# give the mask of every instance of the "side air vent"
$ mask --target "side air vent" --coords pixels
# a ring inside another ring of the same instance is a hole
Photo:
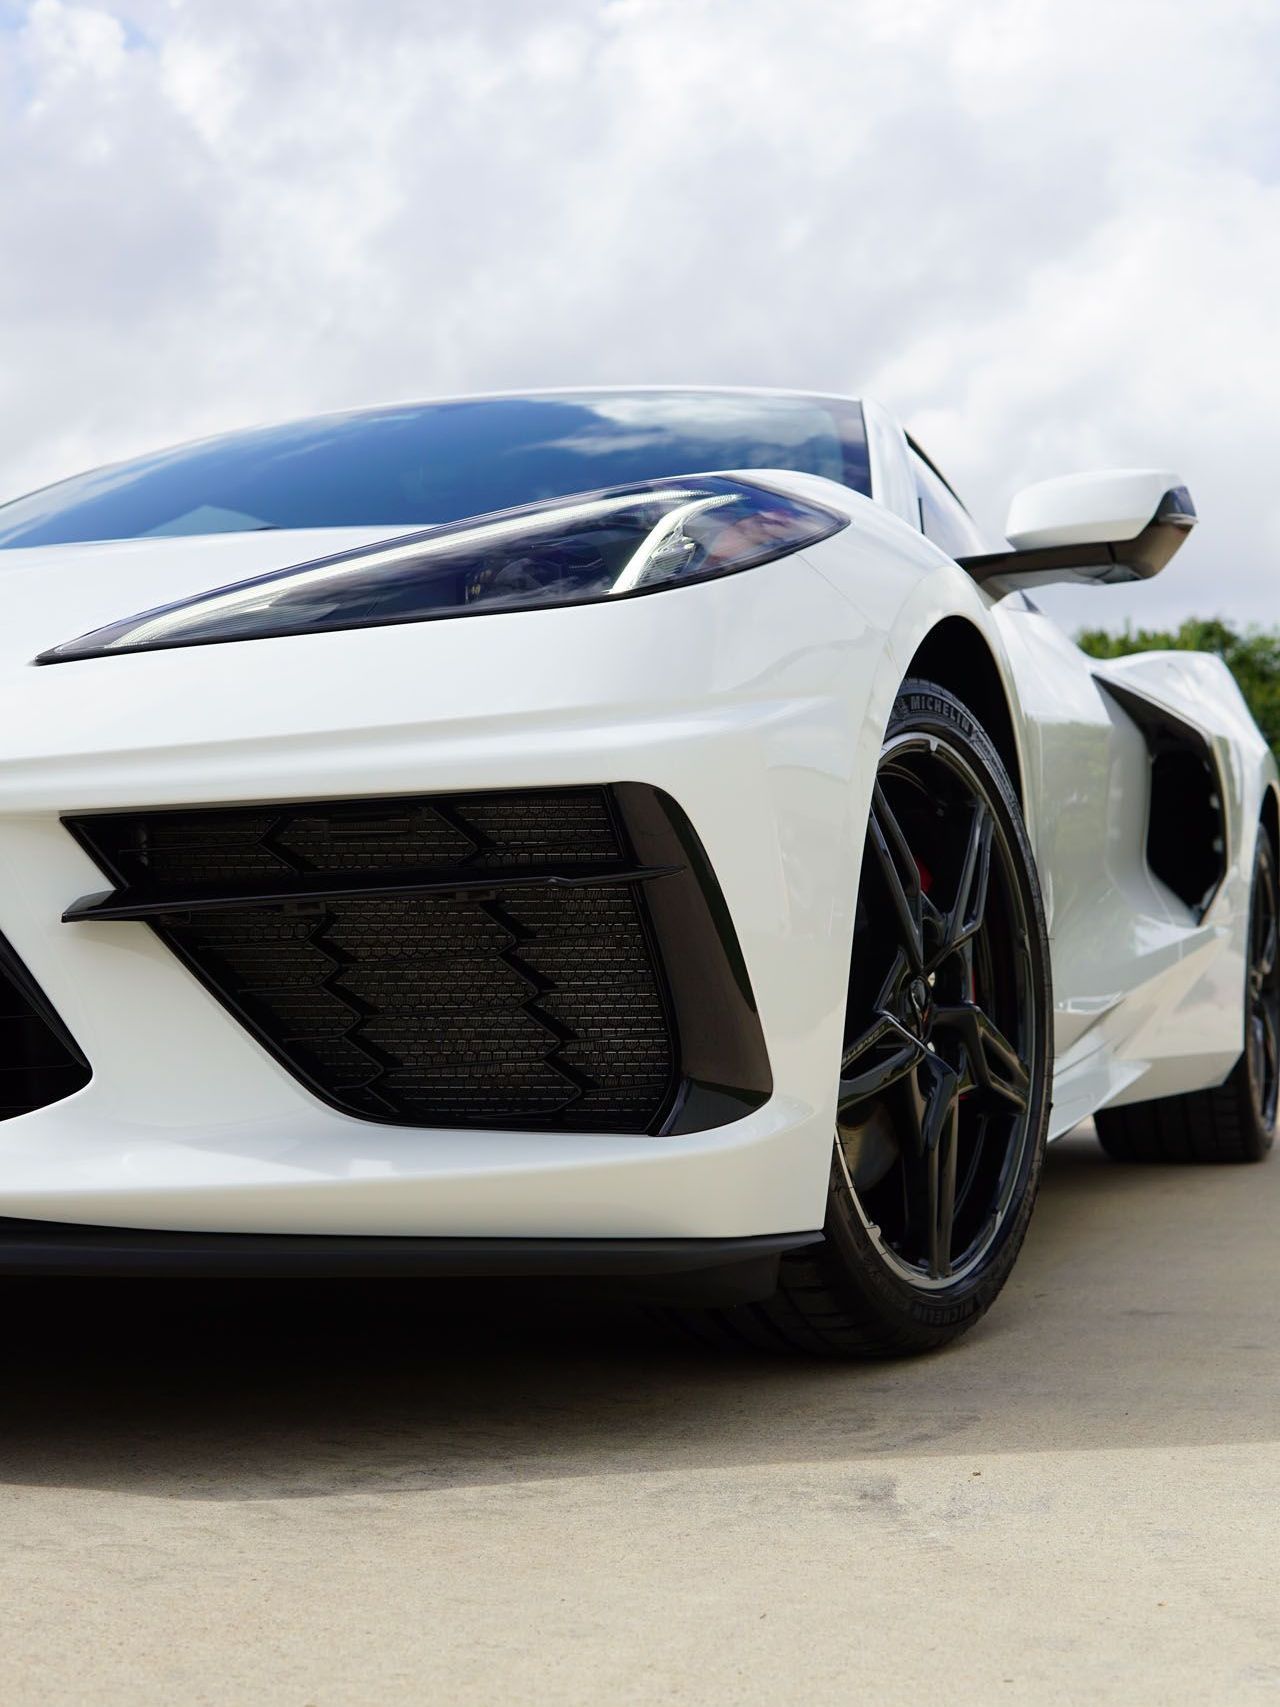
[[[1146,857],[1149,868],[1199,918],[1203,916],[1221,884],[1226,872],[1226,831],[1221,778],[1211,748],[1199,731],[1159,706],[1109,680],[1095,676],[1099,686],[1125,711],[1144,735],[1151,761]]]
[[[771,1089],[759,1023],[732,927],[697,839],[674,801],[640,784],[600,787],[98,815],[66,820],[68,826],[118,888],[69,907],[68,922],[146,923],[289,1070],[332,1105],[362,1118],[410,1125],[621,1132],[691,1131],[736,1117],[763,1101]]]
[[[8,943],[0,936],[0,1120],[16,1117],[66,1098],[87,1084],[91,1075],[88,1065],[58,1016]]]

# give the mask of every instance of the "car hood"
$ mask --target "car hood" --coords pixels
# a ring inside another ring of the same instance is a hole
[[[122,618],[259,575],[414,531],[393,525],[384,527],[262,531],[193,536],[149,538],[0,550],[0,664],[30,663],[40,652]]]

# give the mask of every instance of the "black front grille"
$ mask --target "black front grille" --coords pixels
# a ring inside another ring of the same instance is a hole
[[[655,791],[623,786],[94,816],[66,822],[119,888],[69,908],[67,919],[145,920],[281,1061],[325,1099],[353,1115],[408,1124],[640,1132],[660,1130],[689,1094],[680,1059],[677,1017],[650,906],[666,884],[663,915],[693,881],[687,847],[640,824],[649,852],[642,862],[620,794],[651,802]],[[735,1113],[740,1087],[719,1070],[710,1088]],[[763,1100],[752,1084],[746,1107]]]
[[[98,857],[127,885],[152,891],[229,892],[234,886],[310,882],[326,877],[461,880],[529,870],[567,871],[597,865],[622,870],[623,858],[606,791],[591,789],[529,794],[459,796],[367,802],[305,803],[271,808],[161,811],[141,814],[95,816],[73,822]]]
[[[501,1125],[511,1121],[566,1122],[575,1127],[644,1129],[661,1107],[673,1078],[671,1041],[635,895],[625,887],[496,891],[488,898],[400,895],[355,898],[302,917],[283,909],[231,911],[168,924],[171,943],[307,1078],[352,1112],[414,1123]]]
[[[8,943],[0,936],[0,1120],[24,1114],[61,1100],[82,1088],[91,1076],[87,1064],[65,1027]]]

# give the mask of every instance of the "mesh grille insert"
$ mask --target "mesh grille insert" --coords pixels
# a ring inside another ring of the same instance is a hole
[[[67,823],[120,888],[110,900],[139,904],[159,934],[280,1060],[328,1101],[354,1115],[409,1124],[641,1132],[658,1128],[678,1086],[677,1049],[645,899],[646,880],[609,789],[581,788],[393,800],[99,815]],[[363,878],[378,890],[334,897],[331,885]]]

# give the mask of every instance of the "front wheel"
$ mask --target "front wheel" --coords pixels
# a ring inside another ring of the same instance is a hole
[[[884,1356],[926,1351],[957,1337],[989,1308],[1012,1269],[1031,1215],[1042,1163],[1047,1121],[1051,1013],[1046,929],[1034,862],[1016,796],[996,750],[977,721],[951,693],[926,681],[907,679],[899,693],[879,761],[860,877],[824,1244],[783,1259],[778,1292],[768,1300],[719,1313],[719,1326],[742,1340],[830,1355]]]

